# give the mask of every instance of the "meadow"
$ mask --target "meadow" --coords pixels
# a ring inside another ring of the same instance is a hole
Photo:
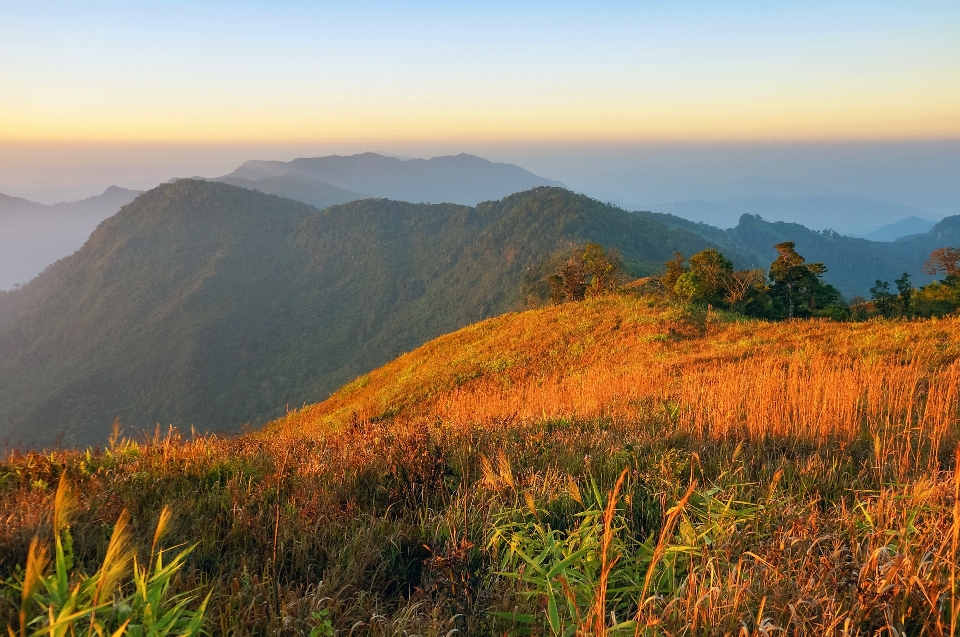
[[[191,547],[166,594],[190,592],[194,609],[207,597],[205,628],[210,634],[369,635],[957,635],[960,607],[957,572],[960,534],[960,319],[767,322],[640,298],[614,297],[507,314],[441,337],[348,384],[324,402],[305,407],[242,437],[161,430],[133,439],[117,435],[104,449],[9,453],[0,466],[0,619],[19,635],[20,592],[32,538],[54,545],[54,500],[62,479],[74,496],[68,519],[74,573],[93,573],[104,560],[118,520],[128,514],[129,542],[143,563],[152,562],[158,525],[166,528],[163,547]],[[118,575],[117,598],[133,585]]]

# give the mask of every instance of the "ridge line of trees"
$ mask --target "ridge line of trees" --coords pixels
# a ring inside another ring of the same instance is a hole
[[[690,304],[727,309],[749,316],[775,320],[815,317],[831,318],[835,320],[864,319],[873,316],[941,316],[960,310],[960,248],[944,247],[933,251],[923,268],[924,274],[944,274],[944,279],[919,288],[913,288],[908,272],[893,281],[897,291],[892,290],[889,282],[878,280],[870,290],[871,300],[855,296],[849,305],[836,288],[822,279],[828,268],[821,262],[808,262],[796,251],[795,242],[787,241],[775,245],[778,255],[767,271],[760,269],[736,270],[732,262],[716,249],[703,250],[687,258],[679,251],[664,264],[665,272],[659,276],[642,279],[623,287],[625,277],[622,259],[616,250],[606,250],[595,242],[573,250],[557,273],[547,276],[551,303],[574,302],[615,292],[629,290],[660,296]]]

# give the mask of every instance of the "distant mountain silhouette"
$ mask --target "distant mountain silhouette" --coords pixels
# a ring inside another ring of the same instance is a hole
[[[255,187],[258,182],[297,175],[322,183],[369,196],[413,202],[452,203],[475,205],[480,202],[499,199],[510,194],[539,186],[563,186],[558,182],[540,177],[516,165],[492,162],[469,154],[406,160],[369,153],[348,156],[333,156],[295,159],[289,162],[271,161],[249,161],[219,180],[238,185],[237,179],[245,180],[244,187]],[[272,185],[261,190],[303,201],[307,200],[295,195],[299,186],[290,188]]]
[[[701,222],[720,227],[734,227],[743,214],[757,215],[769,221],[780,221],[799,224],[815,230],[832,230],[850,236],[862,236],[909,217],[927,217],[930,213],[906,205],[842,196],[820,196],[791,199],[764,195],[712,201],[679,201],[648,206],[642,209],[676,215],[691,221]]]
[[[99,226],[81,250],[54,265],[22,289],[0,294],[0,441],[47,443],[63,432],[65,444],[103,443],[116,416],[130,429],[170,424],[201,429],[235,430],[247,422],[258,425],[304,403],[320,401],[341,384],[437,336],[476,321],[524,306],[521,281],[557,253],[589,240],[620,249],[632,275],[654,274],[676,249],[690,254],[714,245],[696,233],[668,226],[558,188],[542,187],[471,207],[452,204],[416,204],[372,198],[322,210],[291,200],[212,181],[180,180],[148,191]]]
[[[80,248],[98,224],[118,211],[121,207],[134,199],[140,192],[112,186],[99,195],[79,201],[45,205],[0,193],[0,283],[0,290],[12,288],[16,284],[26,283],[55,261],[68,255]]]
[[[926,233],[936,225],[936,222],[914,216],[911,216],[906,218],[885,226],[880,229],[861,236],[864,238],[872,241],[885,242],[894,241],[907,236]]]

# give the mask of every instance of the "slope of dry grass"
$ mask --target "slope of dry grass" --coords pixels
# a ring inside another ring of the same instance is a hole
[[[906,467],[916,461],[907,443],[922,438],[939,452],[950,447],[960,389],[960,319],[890,322],[839,323],[825,320],[775,323],[736,320],[729,316],[672,308],[659,308],[642,299],[610,298],[497,317],[438,339],[345,386],[326,401],[293,413],[270,428],[309,435],[338,429],[351,422],[404,418],[440,420],[455,426],[507,419],[529,421],[569,418],[636,419],[653,406],[672,405],[681,431],[701,436],[749,438],[777,436],[808,444],[853,440],[864,435],[877,440]]]
[[[351,383],[325,402],[292,413],[263,430],[240,438],[163,436],[89,452],[13,453],[0,466],[0,577],[13,582],[33,534],[49,535],[54,484],[65,474],[78,495],[72,530],[79,569],[101,560],[112,523],[126,508],[134,531],[153,528],[164,503],[174,510],[171,542],[199,542],[177,587],[212,589],[209,630],[217,634],[328,634],[325,621],[337,635],[563,634],[672,635],[951,635],[960,619],[957,580],[960,504],[956,452],[960,431],[960,320],[762,323],[624,298],[593,301],[498,317],[440,338]],[[7,590],[0,598],[0,616],[18,604]]]

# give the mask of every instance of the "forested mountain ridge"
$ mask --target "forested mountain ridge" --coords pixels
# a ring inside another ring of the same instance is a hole
[[[438,335],[524,305],[519,286],[524,274],[558,253],[589,240],[620,249],[633,275],[653,274],[675,250],[692,253],[714,245],[701,237],[557,188],[539,188],[473,207],[370,199],[319,210],[301,203],[220,183],[183,179],[149,191],[98,227],[85,246],[20,290],[0,295],[0,315],[8,318],[0,334],[0,440],[45,444],[63,432],[66,444],[103,442],[115,417],[132,428],[171,424],[202,429],[235,429],[247,422],[258,425],[300,404],[321,400],[343,383]]]

